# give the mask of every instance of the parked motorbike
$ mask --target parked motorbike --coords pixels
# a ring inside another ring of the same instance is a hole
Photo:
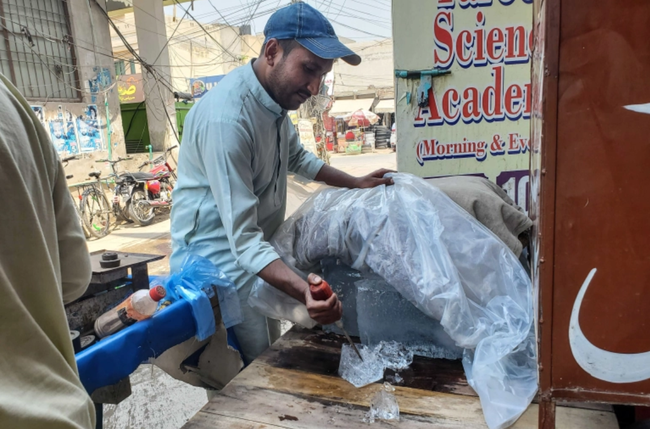
[[[168,161],[168,157],[173,149],[179,147],[175,145],[165,151],[162,155],[151,161],[147,161],[139,166],[140,170],[148,165],[152,166],[151,170],[147,172],[127,173],[137,182],[131,192],[130,200],[127,206],[129,217],[136,223],[143,226],[150,225],[153,221],[156,211],[162,209],[170,209],[172,205],[172,192],[176,182],[176,175],[173,168]]]
[[[113,194],[111,202],[111,210],[117,219],[121,219],[131,222],[128,206],[131,200],[131,195],[134,188],[138,183],[136,179],[131,175],[134,173],[126,172],[118,173],[116,166],[119,163],[126,160],[131,160],[132,158],[124,158],[118,157],[117,160],[102,159],[94,161],[98,163],[109,163],[112,173],[106,179],[100,179],[101,172],[97,171],[89,173],[89,176],[97,180],[100,190],[102,180],[110,180],[114,181],[114,186],[112,186]]]

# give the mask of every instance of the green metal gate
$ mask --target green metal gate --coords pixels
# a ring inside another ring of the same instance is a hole
[[[146,111],[146,106],[144,102],[139,103],[133,103],[121,104],[121,114],[126,146],[126,150],[127,154],[140,153],[146,153],[149,151],[150,139]],[[176,124],[178,132],[179,140],[182,140],[182,136],[185,118],[194,103],[175,102],[176,114]]]

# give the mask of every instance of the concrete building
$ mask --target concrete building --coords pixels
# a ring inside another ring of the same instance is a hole
[[[167,49],[169,58],[169,73],[168,78],[174,91],[191,92],[191,80],[203,77],[224,75],[247,61],[243,49],[245,45],[244,40],[239,33],[239,27],[232,27],[221,24],[201,24],[203,28],[189,17],[181,18],[184,13],[180,12],[177,17],[164,15],[165,32],[168,37]],[[117,71],[124,75],[142,73],[141,67],[115,31],[111,29],[111,41],[116,62],[115,66]],[[130,12],[112,17],[117,27],[134,50],[140,53],[140,47],[138,41],[134,12]]]
[[[358,110],[367,110],[379,114],[383,125],[390,127],[394,121],[395,105],[393,58],[393,39],[385,39],[378,41],[368,41],[362,42],[346,41],[344,44],[362,57],[361,65],[352,66],[342,61],[336,61],[333,68],[334,74],[334,101],[324,120],[329,123],[333,118],[340,117]]]
[[[340,116],[360,109],[371,110],[377,113],[391,113],[395,111],[394,104],[394,96],[393,43],[392,39],[385,39],[380,41],[346,42],[348,47],[361,56],[362,60],[361,64],[357,66],[352,66],[342,61],[335,62],[334,69],[334,97],[335,101],[330,112],[330,116]]]
[[[144,101],[150,142],[154,149],[160,151],[176,143],[175,114],[173,93],[190,93],[196,100],[217,84],[229,72],[255,58],[263,41],[263,37],[246,34],[250,26],[234,27],[218,23],[197,22],[188,7],[178,5],[173,16],[164,14],[163,4],[156,0],[141,0],[135,6],[112,11],[110,15],[118,31],[111,29],[111,41],[115,58],[115,69],[124,88],[121,92],[122,103],[139,103]],[[155,71],[148,70],[139,63],[140,59],[152,66]],[[128,140],[129,149],[143,144]]]
[[[70,163],[66,171],[75,175],[75,181],[86,179],[89,170],[98,168],[93,160],[105,158],[110,154],[114,157],[125,154],[123,134],[108,25],[105,12],[106,5],[104,0],[91,1],[83,0],[38,0],[26,3],[21,0],[2,0],[0,11],[0,31],[4,43],[0,43],[0,72],[9,78],[24,95],[43,124],[50,132],[52,140],[61,156],[79,154],[81,159]]]

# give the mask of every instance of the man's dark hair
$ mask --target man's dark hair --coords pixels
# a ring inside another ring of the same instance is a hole
[[[278,45],[282,48],[283,52],[283,58],[284,58],[289,55],[289,53],[299,44],[293,39],[286,39],[284,40],[278,40]],[[264,54],[266,46],[266,42],[262,46],[259,56],[262,57]]]

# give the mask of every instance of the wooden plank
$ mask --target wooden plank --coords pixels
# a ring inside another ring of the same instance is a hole
[[[294,327],[257,359],[259,361],[278,368],[298,370],[313,374],[337,376],[340,358],[341,345],[346,342],[345,337],[334,334]],[[394,384],[394,370],[386,370],[385,379],[395,385],[445,393],[453,393],[470,396],[476,396],[475,391],[468,385],[462,365],[460,360],[433,359],[424,357],[416,356],[411,366],[398,372],[403,381]]]
[[[357,390],[358,394],[351,400],[349,394],[340,395],[340,391],[330,391],[331,384],[322,384],[309,391],[303,387],[310,382],[291,388],[287,385],[296,382],[288,370],[265,368],[273,374],[276,370],[280,373],[271,376],[275,381],[275,388],[267,388],[249,385],[250,379],[241,375],[253,376],[252,372],[247,370],[238,376],[218,395],[211,400],[184,428],[198,429],[243,428],[259,428],[263,427],[297,429],[301,428],[312,429],[327,427],[357,429],[368,428],[362,420],[369,408],[369,401],[380,386],[373,385]],[[372,425],[379,428],[396,426],[413,429],[486,429],[478,398],[471,398],[458,395],[419,391],[407,388],[397,388],[395,393],[400,406],[401,422],[378,422]],[[617,429],[616,419],[612,413],[571,408],[557,407],[557,429]],[[517,429],[537,429],[538,406],[533,404],[512,428]],[[421,398],[420,393],[429,393]],[[287,379],[285,384],[279,379]]]
[[[263,423],[246,420],[239,417],[233,417],[200,411],[181,428],[184,429],[267,429],[283,429],[287,427],[281,426],[271,425],[267,423]]]
[[[224,394],[230,394],[230,389],[254,387],[264,389],[311,398],[315,400],[324,401],[368,408],[372,397],[381,389],[382,385],[376,383],[360,388],[356,388],[351,384],[339,377],[326,376],[279,368],[275,368],[260,362],[255,361],[234,379],[224,390]],[[422,390],[396,386],[395,395],[398,401],[401,413],[429,417],[448,423],[462,423],[469,427],[484,427],[483,416],[478,398]]]
[[[337,376],[340,357],[341,346],[348,341],[343,336],[305,328],[296,325],[286,333],[263,354],[257,360],[278,368],[299,370],[315,374]],[[470,396],[477,396],[476,392],[468,385],[461,361],[454,361],[442,359],[433,359],[415,356],[413,364],[408,368],[398,372],[403,381],[399,383],[394,382],[395,371],[387,369],[384,378],[393,385],[446,393],[452,393]],[[557,405],[568,407],[607,411],[613,410],[610,405],[590,403],[564,402]],[[538,403],[540,399],[536,397],[533,402]]]
[[[252,426],[229,426],[232,427],[248,427],[255,428],[268,426],[292,429],[316,429],[329,428],[352,429],[368,429],[368,424],[362,421],[369,408],[301,397],[297,395],[243,386],[238,386],[216,396],[201,410],[201,425],[196,424],[199,420],[192,419],[183,429],[209,429],[225,427],[218,420],[225,417],[245,422]],[[440,421],[434,418],[426,418],[401,414],[399,422],[390,422],[376,421],[372,426],[379,429],[401,427],[413,429],[468,429],[482,428],[486,426],[472,426],[464,423]],[[208,419],[211,414],[212,420]]]
[[[337,375],[339,354],[343,340],[335,335],[298,328],[293,328],[236,377],[184,427],[193,429],[248,428],[255,429],[264,427],[292,429],[325,427],[359,429],[368,426],[362,420],[369,408],[372,397],[381,389],[381,384],[377,383],[358,389]],[[426,389],[401,386],[396,386],[395,394],[400,408],[401,422],[376,422],[375,427],[403,427],[417,429],[486,429],[480,401],[474,396],[435,391],[435,387]],[[617,429],[616,420],[612,412],[557,407],[557,429]],[[539,407],[534,403],[515,424],[512,429],[537,429]],[[427,370],[436,360],[420,361],[422,368],[413,368],[414,379],[422,371],[428,374],[422,379],[433,380],[436,371]]]
[[[374,394],[381,389],[381,384],[374,384],[358,389],[340,378],[277,368],[256,361],[240,374],[222,392],[227,395],[231,394],[231,389],[242,389],[258,388],[268,392],[280,392],[327,403],[357,406],[367,409]],[[450,425],[459,424],[467,428],[486,428],[479,398],[396,386],[395,394],[402,414],[424,417],[435,421],[439,424]],[[558,407],[557,418],[557,428],[616,428],[616,422],[612,413],[571,408]],[[536,429],[538,421],[538,406],[534,403],[512,428],[519,429]],[[210,409],[210,402],[205,409]],[[584,419],[585,425],[579,424]]]

